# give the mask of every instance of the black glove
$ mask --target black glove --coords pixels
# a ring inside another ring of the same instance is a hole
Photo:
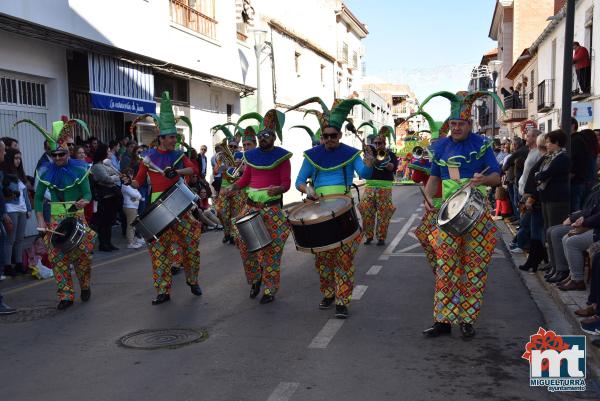
[[[168,167],[164,169],[164,174],[166,178],[171,179],[172,179],[178,176],[178,174],[176,170],[172,167]]]

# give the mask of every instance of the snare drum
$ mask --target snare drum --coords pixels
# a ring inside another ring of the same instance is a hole
[[[140,216],[131,224],[144,238],[148,242],[155,240],[173,224],[180,220],[180,217],[194,206],[198,197],[181,179],[166,191],[162,193],[158,199]]]
[[[246,246],[248,252],[254,252],[265,247],[271,243],[273,239],[265,224],[260,211],[255,211],[247,214],[236,220],[235,224],[240,235],[240,238]]]
[[[355,211],[353,198],[343,195],[327,195],[314,202],[308,201],[293,208],[288,213],[288,220],[291,226],[297,250],[304,252],[315,253],[331,250],[339,247],[343,244],[353,241],[362,231]]]
[[[446,232],[455,236],[460,236],[468,232],[483,215],[486,209],[486,198],[478,189],[471,187],[467,187],[458,191],[445,201],[440,210],[437,219],[439,227]]]
[[[86,234],[86,227],[81,221],[74,217],[67,217],[61,221],[54,231],[63,234],[63,235],[53,233],[51,236],[50,241],[53,247],[59,250],[64,254],[68,253],[79,246],[83,240],[83,239]]]

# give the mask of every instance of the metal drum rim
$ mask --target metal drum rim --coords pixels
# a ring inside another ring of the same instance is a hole
[[[354,207],[353,201],[351,197],[346,195],[334,194],[336,195],[327,195],[320,198],[321,199],[331,199],[336,198],[349,200],[349,204],[341,209],[337,211],[335,211],[336,215],[332,216],[331,214],[323,216],[313,220],[309,220],[299,219],[292,217],[293,213],[305,207],[306,207],[314,204],[318,202],[304,203],[300,204],[292,208],[288,213],[287,217],[290,224],[300,226],[305,225],[309,225],[318,224],[327,221],[331,220],[347,212]]]

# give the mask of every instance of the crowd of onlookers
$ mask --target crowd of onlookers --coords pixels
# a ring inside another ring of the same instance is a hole
[[[577,121],[573,118],[569,153],[566,149],[567,138],[562,129],[544,133],[536,129],[529,129],[524,138],[515,137],[511,140],[495,141],[493,145],[497,160],[501,164],[503,173],[502,185],[490,193],[490,199],[495,207],[495,219],[503,219],[515,226],[516,234],[509,246],[511,253],[527,253],[527,260],[519,269],[535,274],[541,271],[545,280],[562,291],[586,291],[589,287],[588,306],[575,312],[578,316],[586,318],[581,323],[582,329],[588,333],[600,334],[600,235],[600,187],[599,183],[600,155],[600,130],[579,129]]]

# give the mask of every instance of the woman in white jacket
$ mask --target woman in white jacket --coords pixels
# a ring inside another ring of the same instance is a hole
[[[126,217],[127,224],[126,235],[128,242],[127,248],[132,249],[137,249],[144,245],[144,241],[135,237],[135,230],[131,225],[137,216],[139,204],[142,197],[139,191],[131,186],[131,183],[133,175],[133,171],[131,168],[127,168],[122,172],[126,175],[123,178],[123,184],[121,188],[123,196],[123,211]]]

